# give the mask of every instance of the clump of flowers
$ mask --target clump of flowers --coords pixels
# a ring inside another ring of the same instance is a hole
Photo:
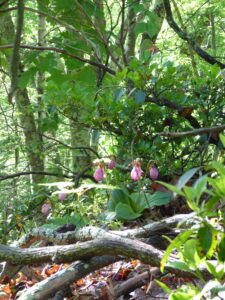
[[[51,209],[51,205],[50,204],[44,203],[41,208],[41,211],[42,213],[47,215]]]
[[[133,163],[133,168],[130,175],[131,175],[131,178],[136,181],[139,180],[142,175],[143,172],[141,168],[141,159],[138,158],[131,163],[132,165]]]
[[[149,169],[149,173],[150,179],[155,180],[158,178],[159,174],[159,173],[158,169],[154,163],[151,163]]]
[[[58,199],[61,201],[64,201],[67,196],[67,194],[65,193],[61,193],[58,195]]]

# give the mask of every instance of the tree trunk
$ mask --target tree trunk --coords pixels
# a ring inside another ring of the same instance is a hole
[[[44,159],[43,146],[41,135],[38,131],[36,127],[35,120],[30,101],[28,94],[26,89],[21,90],[18,86],[14,94],[15,98],[16,106],[19,112],[19,117],[20,123],[24,133],[25,139],[25,146],[27,154],[29,165],[31,171],[44,171]],[[12,21],[11,16],[7,15],[3,15],[0,21],[1,27],[1,38],[7,39],[7,43],[11,43],[13,39],[14,35],[14,25]],[[32,176],[32,183],[37,184],[42,180],[43,176],[44,175],[34,174]],[[11,60],[11,56],[7,53],[5,54],[9,64],[10,64]],[[20,69],[21,73],[21,64],[19,61]]]

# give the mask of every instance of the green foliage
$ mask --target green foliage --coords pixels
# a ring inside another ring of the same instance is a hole
[[[168,204],[172,197],[172,196],[167,193],[163,192],[157,192],[153,194],[148,194],[144,192],[133,193],[129,193],[129,192],[124,185],[121,189],[116,189],[112,191],[108,206],[109,211],[116,212],[115,216],[122,219],[127,220],[135,219],[139,217],[145,209]]]
[[[78,229],[82,227],[83,227],[88,224],[88,218],[83,217],[77,213],[78,214],[76,214],[72,216],[66,216],[58,218],[54,218],[48,219],[48,222],[40,227],[43,228],[50,229],[54,230],[63,225],[71,223],[77,226],[75,227]]]
[[[199,289],[190,283],[186,286],[181,286],[175,293],[168,289],[164,284],[160,283],[160,286],[170,295],[169,299],[181,299],[176,297],[183,297],[186,292],[187,299],[192,299],[191,297],[195,296],[194,299],[203,299],[202,297],[210,296],[210,299],[217,296],[222,296],[224,292],[223,282],[225,257],[224,256],[225,247],[224,220],[224,209],[223,207],[218,210],[218,205],[222,198],[219,196],[224,195],[225,185],[222,183],[225,177],[223,165],[217,162],[214,162],[210,165],[218,171],[217,177],[213,179],[203,176],[196,181],[192,188],[192,196],[186,189],[187,187],[183,186],[182,182],[188,182],[187,178],[191,178],[196,170],[191,170],[185,173],[179,180],[177,185],[184,188],[184,193],[189,207],[195,211],[195,219],[193,226],[188,230],[182,232],[173,240],[170,243],[161,262],[161,270],[163,271],[165,267],[171,267],[192,273],[196,277],[200,279],[204,285],[203,289]],[[168,262],[170,255],[175,248],[182,261],[177,262]],[[205,265],[213,279],[207,283],[201,270],[202,265]],[[206,194],[210,195],[209,201],[205,201]],[[172,186],[171,190],[175,191]]]

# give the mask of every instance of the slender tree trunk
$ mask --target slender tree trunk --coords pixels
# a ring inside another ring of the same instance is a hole
[[[80,125],[81,120],[80,118],[84,112],[82,108],[81,106],[79,109],[79,113],[73,113],[73,115],[70,121],[70,127],[71,145],[72,147],[83,146],[87,146],[87,148],[90,144],[90,140],[89,129],[85,127],[83,127],[81,123]],[[91,156],[87,153],[81,152],[77,150],[73,150],[72,153],[72,166],[73,172],[80,172],[86,168],[87,168],[87,166],[91,164]]]
[[[28,161],[31,171],[44,171],[44,157],[42,145],[42,139],[36,127],[34,113],[33,113],[29,97],[26,89],[22,89],[17,86],[17,88],[14,93],[14,95],[16,106],[19,112],[19,117],[20,123],[24,133],[25,139],[25,146],[27,154]],[[14,25],[10,15],[3,15],[0,20],[1,30],[0,37],[7,38],[7,42],[11,44],[14,37]],[[32,182],[35,184],[41,183],[40,182],[44,176],[42,175],[33,174],[32,177]],[[10,66],[11,60],[11,56],[7,53],[5,54]],[[21,63],[19,62],[20,67],[18,71],[21,75],[22,70]]]
[[[21,125],[23,129],[25,137],[25,145],[27,153],[28,160],[30,167],[30,171],[44,171],[44,161],[42,145],[42,140],[41,136],[37,131],[37,130],[29,98],[26,89],[22,90],[19,88],[15,96],[17,108],[20,113],[19,117]],[[34,174],[33,173],[32,178],[34,184],[39,184],[42,179],[44,175]]]

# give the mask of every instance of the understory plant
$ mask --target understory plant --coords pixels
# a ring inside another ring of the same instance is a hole
[[[175,186],[160,182],[165,186],[175,193],[185,198],[188,205],[194,213],[188,215],[189,220],[185,219],[184,221],[189,223],[188,230],[182,231],[174,240],[170,240],[170,243],[161,262],[161,269],[162,273],[167,265],[193,274],[194,281],[181,286],[174,292],[162,282],[156,281],[169,295],[169,300],[182,299],[192,299],[196,300],[205,299],[225,299],[225,287],[224,283],[225,273],[225,208],[224,204],[225,196],[225,168],[222,163],[216,162],[212,162],[206,171],[207,174],[201,175],[191,187],[187,184],[194,174],[200,171],[198,167],[190,170],[183,175]],[[168,262],[168,258],[175,250],[180,258],[180,262]],[[206,271],[210,274],[210,281],[204,276]]]

